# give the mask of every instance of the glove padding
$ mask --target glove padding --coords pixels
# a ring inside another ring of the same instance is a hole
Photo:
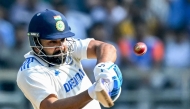
[[[119,96],[121,92],[121,87],[123,79],[122,78],[122,74],[118,66],[112,62],[104,62],[97,64],[94,69],[94,74],[96,82],[99,78],[101,78],[108,82],[109,83],[108,87],[109,86],[110,93],[109,94],[111,97],[113,101],[117,100],[117,99]]]

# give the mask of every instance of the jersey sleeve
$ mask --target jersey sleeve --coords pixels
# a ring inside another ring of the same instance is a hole
[[[29,101],[38,109],[40,109],[40,105],[41,101],[45,99],[45,98],[51,94],[53,94],[57,96],[57,94],[53,86],[52,85],[51,79],[50,78],[47,74],[38,72],[39,71],[32,70],[28,70],[24,72],[20,72],[17,77],[17,84],[24,94]]]
[[[74,57],[81,60],[83,59],[87,59],[87,49],[89,44],[91,40],[95,40],[92,38],[89,38],[85,39],[75,39],[76,43],[75,50],[72,55],[74,56],[72,57]]]

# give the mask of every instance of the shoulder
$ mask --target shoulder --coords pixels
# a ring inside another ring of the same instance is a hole
[[[31,67],[25,67],[25,70],[24,68],[21,68],[25,66],[23,66],[19,69],[19,70],[17,74],[17,80],[16,80],[18,85],[21,86],[28,86],[30,83],[30,85],[32,84],[36,84],[41,81],[46,81],[47,78],[49,78],[49,76],[47,72],[49,71],[48,67],[39,65],[39,64],[32,65],[34,63],[31,63],[31,66],[29,65]],[[26,66],[28,65],[24,65]]]
[[[22,71],[28,69],[34,69],[39,67],[40,66],[44,66],[43,63],[40,62],[37,58],[33,57],[30,57],[26,58],[19,70],[20,71]]]
[[[76,58],[77,59],[81,60],[82,59],[86,59],[87,57],[87,48],[89,47],[89,43],[93,40],[95,39],[92,38],[88,38],[84,39],[73,39],[75,40],[74,51],[72,54],[72,56]]]
[[[82,45],[88,45],[91,40],[95,40],[92,38],[87,38],[85,39],[74,39],[76,43],[77,46]]]
[[[40,67],[47,67],[48,65],[48,64],[38,57],[33,54],[33,52],[30,52],[24,55],[25,59],[25,60],[21,66],[19,70],[19,71],[23,71],[29,69],[36,69]]]
[[[48,68],[47,66],[44,66],[34,59],[32,58],[28,58],[30,59],[26,59],[22,66],[20,68],[18,72],[17,78],[18,77],[20,76],[24,78],[29,77],[33,75],[39,75],[37,76],[44,75],[42,76],[46,75],[45,71],[46,72]]]

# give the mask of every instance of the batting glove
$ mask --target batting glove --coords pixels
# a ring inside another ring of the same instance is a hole
[[[97,81],[88,89],[88,93],[91,98],[94,99],[98,100],[104,107],[111,107],[115,104],[112,102],[114,102],[110,97],[109,93],[110,93],[109,87],[109,83],[106,81],[105,80],[105,79],[99,78],[98,81]]]
[[[95,80],[99,80],[97,79],[101,78],[105,79],[103,80],[109,82],[109,88],[110,92],[109,94],[111,97],[113,101],[117,100],[120,95],[121,91],[121,87],[123,79],[122,78],[122,74],[118,66],[112,62],[103,62],[98,64],[97,64],[94,69],[94,72]]]

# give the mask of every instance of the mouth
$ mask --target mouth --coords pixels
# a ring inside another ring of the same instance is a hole
[[[55,52],[52,54],[56,57],[59,57],[67,54],[66,53],[66,52],[60,50]]]
[[[53,55],[61,55],[62,52],[60,50],[55,52],[54,51]]]

